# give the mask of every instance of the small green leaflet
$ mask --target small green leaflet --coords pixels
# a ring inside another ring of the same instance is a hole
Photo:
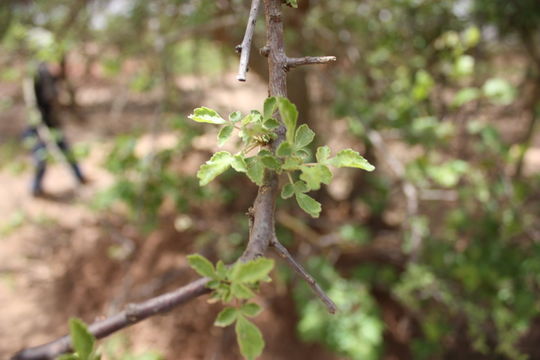
[[[202,256],[198,254],[194,254],[187,257],[189,265],[200,275],[205,277],[209,277],[214,279],[218,277],[217,276],[213,264],[209,260]]]
[[[320,146],[322,147],[318,147],[316,154],[316,158],[319,163],[323,164],[329,159],[331,152],[329,147],[327,146]]]
[[[348,167],[359,168],[368,171],[372,171],[376,168],[371,164],[357,152],[350,149],[346,149],[341,151],[337,154],[335,158],[329,160],[330,164],[336,167]]]
[[[189,115],[188,118],[193,120],[197,122],[215,124],[219,125],[227,123],[216,111],[206,107],[201,107],[194,110],[193,114]]]
[[[253,360],[260,356],[265,345],[264,340],[260,331],[257,326],[256,326],[242,315],[238,315],[237,321],[235,326],[235,330],[237,337],[237,339],[242,355],[249,360]]]
[[[281,157],[286,157],[291,155],[293,150],[291,143],[290,143],[287,141],[282,141],[284,142],[280,143],[276,151],[276,154]]]
[[[201,166],[197,174],[201,186],[206,185],[218,176],[227,170],[235,158],[228,152],[222,151],[214,154],[211,159]]]
[[[233,125],[228,125],[223,127],[222,127],[218,134],[217,139],[218,137],[218,144],[220,147],[224,145],[225,142],[229,139],[232,134],[234,128]]]
[[[261,257],[261,258],[244,263],[239,262],[234,265],[231,276],[231,280],[234,282],[236,281],[242,283],[254,283],[258,281],[262,281],[266,279],[268,275],[274,266],[274,260]]]
[[[231,161],[231,166],[238,172],[243,172],[243,173],[247,172],[247,165],[245,160],[243,156],[238,154],[236,156],[235,154],[232,163]]]
[[[224,327],[231,325],[237,318],[237,316],[238,312],[236,308],[229,307],[225,307],[218,315],[214,323],[215,326]]]
[[[319,215],[321,211],[321,204],[314,199],[308,195],[301,193],[297,193],[295,194],[297,202],[302,209],[310,215],[315,218],[319,217]]]
[[[246,159],[247,165],[247,175],[250,179],[252,181],[259,186],[262,186],[264,177],[264,166],[259,156],[254,156]]]
[[[249,299],[254,298],[255,294],[250,288],[243,284],[238,282],[233,282],[231,286],[231,291],[234,297],[238,298],[239,299]]]
[[[301,172],[300,179],[304,181],[311,190],[316,190],[320,189],[321,182],[328,185],[331,182],[333,175],[329,168],[325,165],[319,164],[318,163],[312,166],[307,166],[305,165],[300,167]]]
[[[73,348],[81,360],[87,360],[91,359],[91,357],[95,342],[95,338],[89,331],[87,327],[83,321],[74,317],[69,320],[70,335]]]
[[[277,98],[278,106],[282,119],[282,120],[285,125],[287,131],[286,134],[287,141],[292,144],[294,141],[294,137],[298,115],[297,107],[286,98],[280,97]]]
[[[249,317],[253,317],[259,315],[262,310],[262,309],[258,304],[254,303],[246,303],[240,308],[240,312],[244,315]]]
[[[235,123],[241,120],[242,118],[242,113],[240,111],[236,111],[230,114],[229,115],[229,120],[233,123]]]
[[[270,97],[266,99],[264,103],[264,107],[263,111],[264,119],[267,119],[272,118],[274,112],[275,112],[277,104],[277,100],[276,97]]]
[[[302,124],[297,130],[296,132],[294,141],[295,147],[299,149],[304,147],[310,144],[313,140],[315,136],[315,134],[306,124]]]

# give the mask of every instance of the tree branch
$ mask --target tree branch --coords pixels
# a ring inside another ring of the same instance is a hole
[[[260,5],[260,0],[252,0],[251,7],[244,37],[241,45],[237,46],[237,51],[239,50],[241,54],[240,62],[238,71],[237,80],[242,81],[246,81],[246,74],[248,70],[248,66],[250,53],[251,49],[251,44],[254,32],[257,17]]]
[[[301,264],[296,261],[284,246],[280,243],[278,239],[274,236],[272,240],[271,245],[276,252],[283,258],[284,258],[297,274],[305,280],[312,289],[314,293],[318,296],[325,305],[330,313],[333,314],[338,310],[335,304],[326,294],[318,284],[314,278],[305,270]]]
[[[89,331],[98,339],[103,338],[119,330],[130,326],[156,314],[164,313],[197,297],[210,292],[206,285],[209,280],[208,278],[201,278],[186,285],[178,289],[150,299],[140,303],[136,303],[127,305],[124,311],[103,320],[95,322],[89,326]],[[70,336],[64,336],[64,337],[43,345],[22,350],[13,356],[10,360],[51,360],[64,353],[72,351]]]
[[[326,64],[337,61],[335,56],[323,56],[317,57],[305,56],[307,57],[293,58],[287,58],[287,62],[286,65],[287,69],[305,65]]]

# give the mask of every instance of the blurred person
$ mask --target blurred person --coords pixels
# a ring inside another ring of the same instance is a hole
[[[41,62],[38,66],[33,80],[27,79],[25,82],[24,96],[30,113],[29,120],[30,124],[27,130],[24,132],[23,137],[31,146],[32,156],[35,167],[35,171],[31,186],[31,194],[36,197],[45,195],[42,184],[47,168],[47,155],[52,152],[67,163],[79,184],[85,184],[87,181],[70,149],[66,138],[62,133],[58,116],[58,96],[57,81],[59,81],[59,75],[55,76],[47,63]]]

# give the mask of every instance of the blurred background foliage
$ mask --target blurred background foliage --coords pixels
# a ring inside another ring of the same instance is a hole
[[[355,359],[540,359],[540,302],[540,141],[537,123],[540,112],[540,3],[536,0],[299,0],[299,9],[285,8],[286,43],[290,55],[337,55],[337,65],[290,71],[290,96],[299,108],[301,121],[318,130],[319,143],[351,144],[378,167],[373,173],[341,171],[335,184],[316,193],[324,209],[320,220],[309,219],[290,202],[278,201],[279,235],[310,269],[340,308],[338,316],[329,316],[308,289],[284,269],[279,269],[277,282],[293,300],[297,334],[303,341],[321,343],[339,355]],[[243,215],[257,190],[230,174],[208,189],[200,189],[191,172],[182,168],[192,152],[201,152],[193,143],[205,134],[185,118],[212,82],[237,68],[237,58],[233,50],[242,37],[249,4],[239,0],[46,0],[3,1],[0,5],[1,79],[6,82],[19,82],[31,61],[40,60],[83,66],[87,75],[99,67],[102,77],[142,95],[157,94],[155,118],[149,126],[117,136],[103,166],[114,176],[114,184],[97,196],[93,205],[102,211],[120,213],[139,224],[144,234],[170,220],[179,232],[193,232],[196,246],[215,259],[233,260],[243,247],[247,229]],[[173,133],[176,141],[166,149],[155,147],[144,155],[137,154],[136,147],[145,134]],[[248,81],[266,77],[265,59],[254,52]],[[76,92],[86,84],[70,76],[73,106],[78,107]],[[199,87],[184,89],[175,80],[193,75]],[[264,21],[258,21],[255,46],[264,46]],[[216,228],[211,225],[217,216],[227,225]],[[2,99],[1,107],[8,107],[17,99]]]

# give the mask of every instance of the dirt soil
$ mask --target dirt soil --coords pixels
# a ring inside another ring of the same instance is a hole
[[[197,276],[186,265],[185,256],[194,251],[193,241],[188,235],[177,232],[169,219],[165,219],[159,229],[144,236],[131,224],[121,217],[95,211],[89,206],[97,193],[112,184],[112,178],[101,166],[114,135],[130,130],[147,128],[155,112],[155,103],[138,95],[117,93],[116,87],[98,82],[87,81],[79,89],[78,97],[84,121],[77,121],[72,115],[65,113],[65,132],[72,143],[86,143],[90,149],[90,155],[82,161],[82,166],[91,182],[84,186],[76,186],[67,168],[60,164],[50,165],[45,178],[46,198],[32,198],[28,191],[32,170],[29,155],[20,149],[11,159],[0,159],[0,319],[0,359],[8,359],[16,350],[50,341],[66,333],[68,317],[76,316],[90,322],[121,310],[128,302],[139,301],[185,284]],[[104,359],[120,359],[122,353],[139,354],[152,350],[163,355],[165,359],[240,359],[232,330],[214,327],[212,323],[221,306],[207,304],[207,297],[201,297],[166,315],[152,318],[100,343],[109,355]],[[256,322],[261,326],[267,345],[263,359],[338,359],[322,348],[300,342],[295,331],[295,313],[291,299],[268,286],[259,301],[267,310]],[[267,92],[261,82],[253,81],[240,87],[233,81],[223,81],[197,100],[206,105],[230,109],[234,99],[243,98],[243,104],[261,103]],[[1,84],[0,93],[15,100],[15,105],[0,115],[0,142],[17,143],[24,126],[25,111],[16,84]],[[183,86],[189,88],[190,80],[185,78]]]

